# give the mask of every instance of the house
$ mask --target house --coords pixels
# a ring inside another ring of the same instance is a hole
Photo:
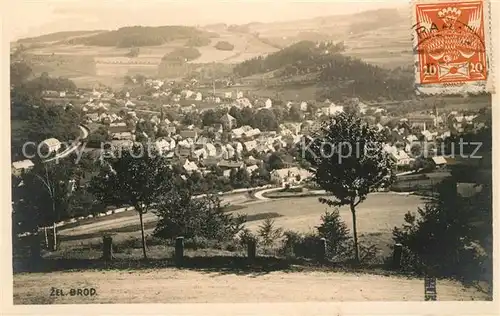
[[[292,167],[290,168],[286,168],[274,170],[270,173],[272,183],[273,182],[281,185],[290,184],[296,184],[312,176],[310,172],[304,169],[296,167]]]
[[[232,98],[232,92],[225,92],[224,94],[224,98],[228,99]]]
[[[244,167],[244,163],[240,161],[241,162],[233,161],[221,160],[218,165],[220,168],[227,169],[240,169]]]
[[[220,118],[220,120],[224,128],[229,130],[236,126],[237,122],[235,118],[229,114],[227,113]]]
[[[18,161],[12,163],[12,174],[16,176],[20,176],[25,171],[27,171],[34,167],[34,163],[31,160],[27,159],[26,160]]]
[[[48,153],[57,152],[61,147],[61,142],[55,138],[50,138],[41,142],[40,147],[40,152],[48,154]]]
[[[163,138],[164,139],[159,139],[155,141],[155,146],[157,150],[161,153],[168,151],[172,149],[171,144],[168,140]]]
[[[136,104],[129,100],[127,100],[126,104],[125,102],[125,107],[135,107],[136,105]]]
[[[391,156],[391,157],[396,163],[397,166],[402,166],[409,165],[415,160],[409,156],[405,151],[394,146],[387,144],[382,148]]]
[[[195,100],[198,101],[202,101],[202,93],[198,92],[197,92],[195,96]]]
[[[95,122],[99,120],[99,117],[98,113],[90,113],[85,115],[86,119],[91,122]]]
[[[190,138],[194,140],[195,139],[197,138],[197,131],[193,130],[183,130],[179,132],[179,135],[184,139]]]
[[[182,90],[181,92],[181,96],[185,98],[186,99],[190,98],[194,93],[193,91],[189,90]]]
[[[445,157],[441,156],[435,156],[431,158],[436,167],[442,167],[446,165],[447,163]]]
[[[204,159],[208,157],[208,154],[205,148],[201,148],[193,151],[191,156],[192,158],[197,160]]]
[[[209,143],[207,143],[206,145],[205,143],[205,148],[208,157],[215,157],[217,155],[217,151],[215,146],[213,144]]]
[[[237,99],[243,98],[243,92],[241,91],[237,91],[236,96]]]
[[[249,152],[256,148],[257,146],[257,142],[254,140],[250,141],[248,141],[243,143],[243,145],[246,151]]]
[[[125,122],[120,122],[116,123],[112,123],[109,125],[108,132],[111,134],[126,132],[131,132],[131,130],[127,125]]]
[[[252,174],[254,171],[259,169],[259,166],[255,165],[250,166],[246,167],[246,172],[247,170],[248,174],[252,175]]]
[[[424,130],[428,128],[426,127],[430,127],[435,126],[436,122],[435,116],[434,115],[424,114],[413,114],[408,117],[408,121],[411,127],[419,127],[423,129]]]
[[[130,132],[119,132],[117,133],[112,133],[111,136],[113,140],[135,140],[135,135]]]
[[[197,167],[196,163],[192,162],[187,159],[186,159],[183,165],[182,166],[186,172],[191,173],[198,170],[198,165]]]
[[[233,105],[241,109],[245,107],[252,108],[253,106],[251,102],[248,98],[237,98],[233,104]]]
[[[272,100],[268,98],[265,102],[265,106],[263,107],[267,108],[271,108],[272,106]]]
[[[308,103],[304,101],[303,100],[300,104],[300,110],[304,112],[306,112],[308,109]]]

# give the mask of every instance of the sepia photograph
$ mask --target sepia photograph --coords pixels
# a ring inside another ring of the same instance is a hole
[[[493,301],[493,98],[495,91],[493,59],[493,13],[488,0],[351,2],[346,0],[323,2],[259,1],[85,1],[12,1],[8,27],[10,107],[10,205],[11,253],[3,254],[12,264],[12,305],[223,303]]]

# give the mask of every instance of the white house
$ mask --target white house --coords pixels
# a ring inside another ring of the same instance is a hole
[[[271,108],[272,106],[272,100],[271,100],[268,98],[265,102],[265,108]]]
[[[308,110],[308,106],[307,102],[303,101],[302,101],[300,105],[300,110],[305,112],[306,111]]]
[[[198,170],[198,165],[197,167],[196,163],[192,162],[187,159],[186,158],[185,164],[184,162],[183,167],[186,171],[186,172],[190,173]]]
[[[12,163],[12,174],[19,176],[21,175],[23,171],[26,171],[30,169],[34,166],[34,164],[31,160],[27,159],[26,160],[18,161]]]
[[[46,153],[48,153],[57,152],[61,147],[61,142],[55,138],[51,138],[44,140],[40,145],[40,150]]]
[[[291,185],[299,183],[304,180],[312,176],[310,172],[304,169],[296,167],[290,167],[292,168],[287,168],[274,170],[270,173],[271,181],[284,186],[284,185],[289,184]]]

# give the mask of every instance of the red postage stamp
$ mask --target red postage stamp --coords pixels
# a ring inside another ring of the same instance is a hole
[[[422,87],[427,85],[438,86],[464,86],[478,84],[486,85],[489,74],[489,63],[487,50],[489,25],[486,19],[487,15],[485,13],[488,9],[484,0],[474,1],[440,1],[436,0],[416,2],[413,8],[414,12],[415,50],[417,64],[416,82]]]

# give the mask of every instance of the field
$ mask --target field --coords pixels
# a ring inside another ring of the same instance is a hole
[[[200,29],[217,32],[220,37],[212,38],[209,46],[197,47],[202,55],[191,63],[206,65],[216,62],[230,65],[277,51],[281,47],[285,47],[301,40],[330,40],[336,42],[344,41],[346,48],[345,54],[360,58],[371,63],[390,68],[412,64],[411,31],[406,11],[395,10],[384,12],[366,12],[358,14],[342,16],[335,16],[328,12],[325,17],[294,21],[267,23],[257,23],[249,25],[248,33],[237,33],[223,28],[211,29],[207,26]],[[36,47],[26,51],[27,56],[32,56],[35,73],[46,71],[55,76],[63,76],[74,80],[84,88],[99,82],[115,87],[122,84],[124,75],[139,73],[156,77],[162,57],[176,48],[185,46],[187,40],[177,40],[158,46],[140,48],[139,56],[131,59],[125,57],[130,49],[126,48],[58,44],[53,42],[43,42],[43,36],[39,40],[35,39]],[[232,51],[220,51],[213,47],[219,41],[227,41],[235,46]],[[63,63],[50,60],[64,57],[68,60]],[[56,34],[59,39],[64,33]],[[49,39],[54,36],[45,36]]]
[[[252,201],[244,194],[236,194],[225,201],[231,204],[234,212],[247,215],[250,219],[245,226],[255,232],[262,223],[264,218],[269,217],[274,218],[276,227],[305,233],[313,231],[320,222],[320,217],[330,208],[318,202],[318,197],[308,197],[283,199],[268,201]],[[358,231],[361,241],[365,240],[375,244],[380,248],[382,256],[388,254],[391,237],[391,232],[394,226],[402,225],[404,213],[415,210],[424,203],[420,197],[405,194],[385,193],[374,193],[369,196],[367,200],[358,206],[357,221]],[[92,244],[97,245],[101,243],[103,232],[114,234],[114,240],[118,243],[140,237],[140,232],[138,224],[138,217],[134,211],[125,212],[112,215],[108,218],[101,218],[76,226],[65,228],[60,231],[63,248],[68,249]],[[144,215],[146,231],[148,235],[153,232],[157,218],[154,214],[150,213]],[[340,212],[342,218],[350,229],[352,228],[352,218],[348,207],[341,207]]]

